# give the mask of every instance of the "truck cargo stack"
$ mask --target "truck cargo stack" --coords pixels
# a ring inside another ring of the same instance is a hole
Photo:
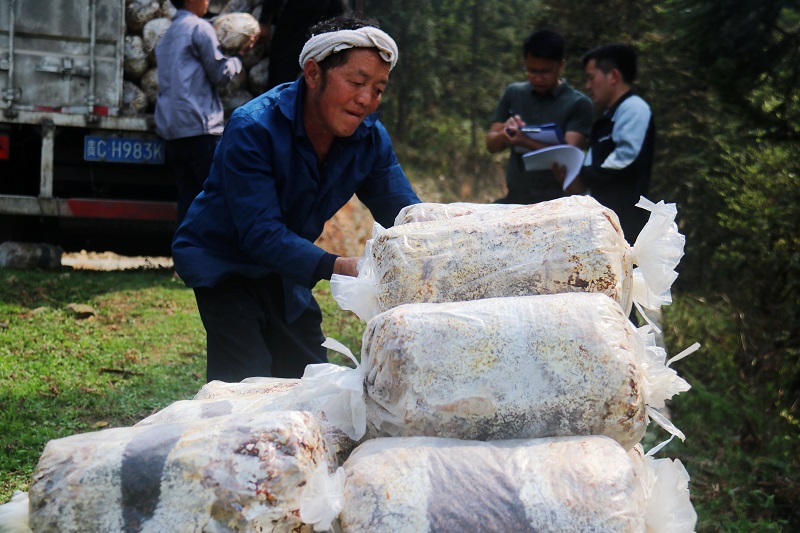
[[[0,240],[43,241],[74,249],[167,255],[175,223],[175,182],[166,163],[165,143],[156,136],[153,115],[158,89],[154,48],[176,14],[170,0],[77,0],[68,3],[49,0],[0,0],[0,190]],[[260,92],[266,84],[265,45],[260,45],[246,54],[244,73],[221,94],[228,113]],[[257,13],[259,0],[234,0],[211,3],[210,15],[233,12]]]

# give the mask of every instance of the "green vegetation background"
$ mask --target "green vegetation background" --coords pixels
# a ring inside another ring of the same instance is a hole
[[[568,38],[567,82],[582,89],[581,54],[598,44],[615,41],[634,43],[640,51],[639,89],[652,106],[658,127],[657,158],[650,199],[677,203],[680,229],[688,241],[673,294],[675,302],[665,310],[665,334],[671,355],[699,340],[703,348],[675,366],[694,387],[671,403],[672,418],[688,437],[685,443],[674,441],[658,455],[681,459],[691,475],[690,490],[699,516],[698,531],[792,531],[800,529],[800,488],[798,406],[800,399],[800,167],[797,148],[800,135],[800,0],[543,1],[519,0],[364,0],[365,11],[397,39],[401,53],[382,107],[382,119],[392,134],[399,155],[421,197],[428,201],[487,201],[502,194],[503,156],[489,156],[482,142],[494,106],[506,84],[522,78],[520,42],[533,27],[552,26]],[[177,399],[190,398],[203,383],[203,335],[191,293],[162,271],[27,273],[0,270],[0,496],[6,502],[14,489],[25,489],[46,440],[112,426],[129,425]],[[358,351],[361,326],[336,309],[323,283],[316,290],[325,310],[326,332]],[[95,319],[78,320],[67,312],[68,303],[86,303],[98,310]]]

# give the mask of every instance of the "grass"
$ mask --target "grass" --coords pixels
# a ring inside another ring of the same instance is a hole
[[[146,270],[115,272],[70,271],[58,272],[20,272],[0,269],[0,502],[8,501],[14,490],[26,490],[39,456],[48,440],[109,427],[128,426],[175,401],[192,397],[205,381],[205,338],[191,291],[181,283],[172,282],[170,270]],[[675,302],[664,311],[665,334],[671,355],[699,340],[703,349],[673,365],[693,386],[692,390],[677,396],[670,406],[674,423],[688,436],[685,442],[675,440],[657,456],[681,459],[689,472],[692,500],[699,516],[697,532],[797,531],[798,525],[800,427],[789,411],[777,408],[768,383],[755,386],[742,376],[734,358],[739,340],[731,312],[723,299],[713,302],[691,295],[675,295]],[[359,354],[363,325],[351,313],[340,311],[330,295],[329,285],[321,282],[314,291],[324,313],[323,331]],[[87,304],[95,310],[94,317],[81,319],[68,310],[69,304]],[[645,439],[646,448],[666,438],[663,430],[651,429]],[[347,363],[343,357],[330,353],[333,362]]]
[[[756,531],[797,531],[800,524],[800,460],[800,424],[775,400],[776,396],[768,379],[754,380],[736,360],[740,339],[735,326],[734,315],[724,298],[709,300],[691,295],[679,295],[674,303],[665,310],[665,333],[672,354],[696,340],[703,344],[702,350],[675,364],[676,371],[692,385],[691,390],[676,397],[671,406],[674,419],[687,436],[686,442],[667,447],[667,454],[682,461],[691,475],[690,488],[694,505],[699,517],[697,531],[751,532]]]

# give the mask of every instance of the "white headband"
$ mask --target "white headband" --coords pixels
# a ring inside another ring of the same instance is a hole
[[[394,68],[397,61],[398,51],[395,41],[389,35],[377,28],[368,26],[353,30],[343,30],[319,34],[312,37],[305,43],[299,58],[300,67],[303,68],[307,60],[312,59],[320,62],[331,54],[350,48],[377,48],[382,59],[390,64],[390,70]]]

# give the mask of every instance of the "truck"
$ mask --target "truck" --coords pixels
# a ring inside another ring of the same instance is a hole
[[[169,255],[169,244],[175,228],[177,191],[166,160],[165,143],[156,136],[152,111],[130,113],[124,107],[123,59],[126,29],[126,0],[0,0],[0,215],[0,240],[50,242],[68,250],[114,251],[127,254]]]

